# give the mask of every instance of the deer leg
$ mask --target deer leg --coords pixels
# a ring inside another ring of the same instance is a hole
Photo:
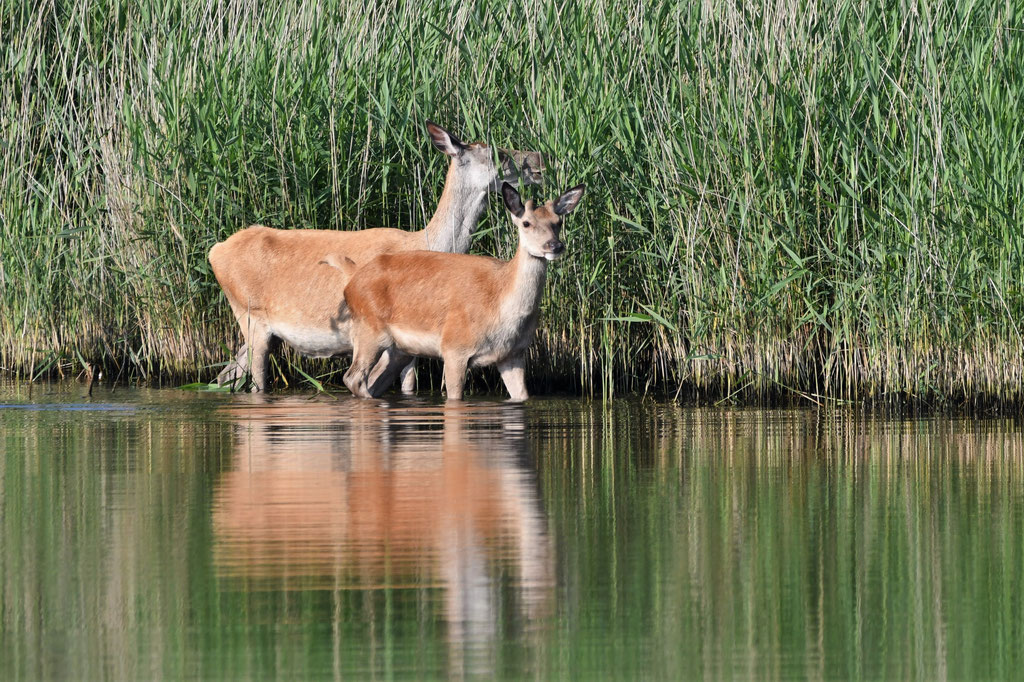
[[[244,343],[234,358],[218,373],[215,383],[219,386],[228,384],[232,384],[234,390],[240,390],[244,381],[249,368],[248,355],[248,344]]]
[[[248,341],[248,349],[251,354],[248,360],[251,372],[253,385],[250,391],[254,392],[261,392],[266,391],[270,348],[273,337],[267,328],[262,327],[251,330]]]
[[[499,371],[502,379],[510,395],[512,401],[520,402],[527,400],[529,396],[525,384],[525,358],[523,354],[519,354],[505,359],[497,365]]]
[[[368,390],[375,397],[382,395],[389,387],[393,385],[405,363],[409,361],[409,356],[393,347],[385,351],[370,373],[368,381]]]
[[[343,377],[344,383],[354,396],[364,398],[370,398],[374,397],[367,386],[367,379],[370,371],[383,349],[379,348],[375,350],[371,349],[359,355],[354,355],[352,364]]]
[[[401,373],[401,389],[403,394],[407,395],[411,395],[415,393],[417,376],[416,371],[416,361],[414,357],[402,370]]]
[[[354,395],[365,398],[370,398],[374,397],[367,385],[368,375],[386,349],[374,333],[370,331],[353,329],[352,337],[353,347],[353,358],[352,363],[343,378],[344,383]]]
[[[447,398],[449,401],[462,399],[466,371],[468,362],[467,358],[461,355],[449,355],[444,357],[444,377],[447,393]]]

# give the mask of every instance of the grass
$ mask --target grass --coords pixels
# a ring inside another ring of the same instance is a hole
[[[535,386],[602,395],[654,389],[697,400],[759,401],[779,398],[1020,404],[1024,397],[1024,233],[1021,212],[1024,158],[1024,20],[1016,3],[950,2],[652,3],[630,8],[613,2],[517,3],[360,2],[284,3],[111,2],[0,2],[0,189],[0,365],[25,377],[90,362],[123,377],[209,379],[238,342],[234,322],[204,259],[210,246],[246,224],[337,229],[422,226],[440,194],[444,163],[422,133],[426,117],[443,122],[466,138],[541,150],[558,161],[544,194],[584,181],[589,194],[566,224],[570,257],[552,269],[531,370]],[[473,250],[508,256],[516,238],[494,200]],[[291,359],[285,363],[314,377],[334,366]]]

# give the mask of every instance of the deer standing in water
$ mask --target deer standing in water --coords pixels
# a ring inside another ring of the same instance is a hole
[[[559,237],[563,216],[573,210],[585,192],[582,184],[569,190],[556,199],[536,207],[531,200],[524,205],[518,192],[509,183],[502,186],[503,197],[519,235],[519,248],[511,262],[483,256],[432,253],[420,251],[381,255],[356,271],[354,262],[343,268],[353,272],[345,293],[352,322],[353,362],[343,380],[355,396],[373,397],[376,393],[366,380],[382,353],[398,351],[404,355],[443,358],[444,378],[449,400],[461,400],[467,367],[496,365],[512,399],[520,402],[529,398],[525,384],[525,354],[534,334],[548,262],[560,258],[565,248]]]
[[[442,195],[435,213],[424,230],[412,232],[382,227],[357,231],[319,230],[280,230],[254,224],[212,247],[208,255],[212,269],[230,304],[245,341],[238,355],[217,377],[218,384],[243,382],[247,371],[251,371],[253,392],[266,390],[269,353],[277,340],[284,341],[302,354],[313,357],[330,357],[351,351],[348,314],[342,294],[349,278],[345,268],[323,266],[350,260],[359,266],[384,253],[418,250],[466,253],[472,234],[485,207],[487,191],[498,192],[504,182],[520,180],[530,185],[539,182],[542,163],[539,153],[497,149],[501,164],[495,164],[494,151],[484,143],[465,144],[440,126],[428,121],[426,127],[435,147],[451,158]],[[375,374],[381,392],[391,382],[399,366],[385,358]],[[407,363],[402,370],[402,391],[412,393],[415,385],[415,364]]]

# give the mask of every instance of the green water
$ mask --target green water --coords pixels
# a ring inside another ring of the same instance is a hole
[[[522,406],[477,400],[449,409],[433,398],[362,401],[293,395],[264,398],[156,390],[98,390],[88,398],[80,386],[0,387],[0,679],[525,677],[536,678],[1010,678],[1024,670],[1024,440],[1021,422],[941,418],[888,420],[821,410],[686,409],[654,402],[595,403],[541,398]]]

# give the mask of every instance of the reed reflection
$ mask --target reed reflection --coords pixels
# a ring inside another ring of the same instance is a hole
[[[252,403],[225,407],[235,424],[236,438],[231,470],[222,475],[213,495],[214,563],[221,578],[244,581],[244,589],[415,590],[440,603],[435,617],[446,623],[452,672],[489,670],[498,636],[505,629],[526,629],[553,610],[554,554],[525,437],[525,415],[522,405],[396,406],[366,401],[319,402],[254,397]]]

